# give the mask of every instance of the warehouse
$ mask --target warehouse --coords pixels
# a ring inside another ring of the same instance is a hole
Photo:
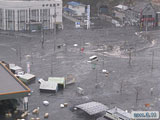
[[[37,1],[33,0],[27,1],[17,0],[11,1],[13,0],[0,0],[0,29],[5,30],[12,30],[16,31],[29,30],[41,30],[41,28],[48,29],[53,29],[56,23],[57,26],[63,27],[62,20],[62,0],[43,0]]]

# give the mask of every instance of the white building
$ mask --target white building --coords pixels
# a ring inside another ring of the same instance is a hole
[[[0,29],[5,30],[13,30],[17,31],[22,30],[30,30],[41,29],[42,26],[45,29],[53,29],[55,24],[63,26],[62,25],[62,0],[38,0],[40,1],[32,0],[28,1],[18,0],[0,0]]]
[[[67,8],[73,11],[74,11],[74,15],[79,16],[84,16],[86,13],[86,5],[82,4],[78,2],[70,1],[72,2],[68,2],[67,4]]]

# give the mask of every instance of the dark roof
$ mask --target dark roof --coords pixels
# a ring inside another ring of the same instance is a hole
[[[92,101],[93,102],[90,102],[82,104],[76,106],[76,108],[78,108],[84,111],[90,115],[93,115],[98,114],[107,110],[108,110],[108,107],[105,105],[101,103]]]
[[[21,97],[27,96],[30,91],[30,89],[25,85],[16,77],[15,76],[1,61],[0,64],[0,83],[1,81],[0,86],[0,100],[7,99],[11,99]]]

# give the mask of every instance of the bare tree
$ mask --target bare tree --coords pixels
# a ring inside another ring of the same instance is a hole
[[[123,85],[124,81],[122,80],[120,84],[120,94],[122,94],[123,89]]]
[[[131,53],[132,55],[131,50],[130,48],[129,50],[129,54],[128,52],[129,56],[129,65],[131,65],[131,59],[132,61]]]
[[[140,92],[142,88],[141,88],[138,86],[135,87],[136,93],[136,105],[138,103],[139,97],[139,92]]]

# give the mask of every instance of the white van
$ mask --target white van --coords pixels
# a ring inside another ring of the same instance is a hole
[[[89,59],[91,62],[94,61],[98,61],[98,57],[96,55],[92,55],[94,56],[89,57]]]

